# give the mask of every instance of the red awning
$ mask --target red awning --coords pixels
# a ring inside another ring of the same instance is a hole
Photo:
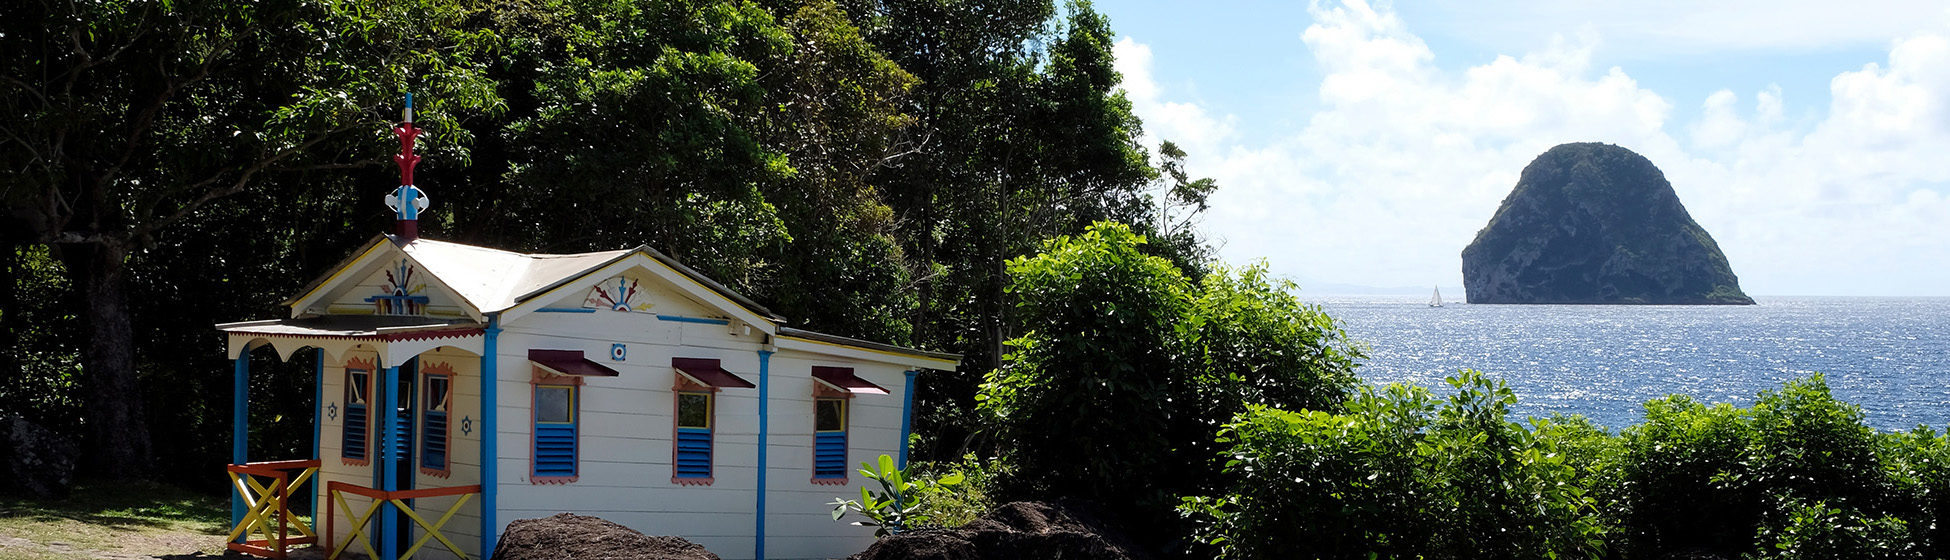
[[[596,362],[584,358],[583,350],[554,350],[530,349],[528,356],[529,360],[545,370],[557,375],[614,377],[619,375],[618,371]]]
[[[697,383],[717,388],[755,388],[753,384],[722,368],[718,359],[706,359],[673,357],[672,366],[681,374]]]
[[[835,389],[853,393],[887,395],[889,391],[855,375],[852,368],[820,366],[813,366],[812,375],[815,379]]]

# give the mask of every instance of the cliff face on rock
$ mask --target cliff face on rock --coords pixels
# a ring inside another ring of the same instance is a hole
[[[1621,147],[1596,142],[1556,145],[1524,168],[1520,180],[1488,224],[1461,254],[1468,303],[1603,304],[1751,304],[1714,239],[1691,218],[1662,172],[1643,156]]]

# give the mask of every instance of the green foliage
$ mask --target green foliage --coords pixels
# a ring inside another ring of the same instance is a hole
[[[950,463],[936,462],[913,463],[910,468],[916,479],[921,480],[921,509],[935,526],[950,528],[959,527],[975,520],[991,511],[997,505],[994,495],[1003,479],[1013,473],[1012,469],[1000,459],[982,460],[970,453],[958,461]],[[934,484],[929,482],[961,476],[961,483],[956,485]]]
[[[1179,510],[1201,522],[1200,538],[1225,558],[1368,558],[1372,557],[1495,558],[1597,557],[1603,553],[1606,527],[1595,517],[1596,507],[1578,484],[1582,455],[1603,434],[1580,419],[1538,420],[1530,430],[1504,419],[1515,398],[1506,386],[1471,370],[1447,379],[1458,392],[1439,407],[1428,390],[1398,385],[1364,390],[1348,401],[1345,412],[1291,411],[1255,406],[1226,428],[1224,440],[1231,445],[1227,469],[1239,478],[1223,497],[1188,497]]]
[[[1015,348],[1003,367],[991,373],[977,398],[993,420],[998,444],[1018,470],[1011,479],[1016,490],[1047,498],[1073,498],[1098,503],[1128,515],[1151,539],[1176,530],[1169,510],[1176,496],[1229,487],[1213,442],[1223,423],[1252,406],[1335,409],[1354,382],[1353,369],[1360,355],[1332,319],[1293,297],[1291,284],[1269,280],[1263,267],[1222,268],[1195,285],[1165,259],[1143,253],[1143,240],[1124,225],[1105,222],[1076,237],[1060,237],[1046,244],[1042,253],[1010,262],[1016,317],[1034,329],[1009,343]]]
[[[1180,463],[1172,455],[1172,423],[1181,406],[1172,397],[1182,394],[1178,365],[1185,355],[1184,341],[1191,328],[1183,319],[1189,310],[1188,284],[1170,263],[1137,250],[1142,240],[1121,224],[1102,223],[1074,238],[1065,236],[1051,240],[1037,257],[1012,260],[1010,293],[1016,302],[1016,316],[1033,330],[1009,343],[1015,348],[1004,367],[991,373],[977,398],[996,423],[996,435],[1019,470],[1017,476],[1030,489],[1119,504],[1157,491]]]
[[[882,537],[929,525],[933,518],[923,502],[923,496],[935,491],[934,487],[954,487],[964,482],[961,473],[951,473],[930,479],[909,479],[908,469],[897,468],[891,456],[882,454],[876,463],[863,463],[860,472],[866,478],[878,483],[882,490],[875,492],[866,487],[861,487],[861,499],[856,501],[837,498],[829,504],[834,506],[832,516],[835,521],[840,520],[848,511],[870,518],[852,524],[876,527],[875,537]]]
[[[1780,499],[1776,509],[1782,518],[1778,527],[1770,526],[1758,535],[1760,551],[1743,556],[1755,560],[1821,560],[1845,558],[1869,560],[1924,559],[1904,520],[1891,516],[1868,517],[1854,508],[1832,507],[1825,501],[1804,502],[1791,499]]]

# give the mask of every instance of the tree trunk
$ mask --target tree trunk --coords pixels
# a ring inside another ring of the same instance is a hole
[[[151,445],[134,363],[131,314],[127,294],[127,248],[112,242],[63,244],[61,253],[64,263],[79,289],[85,311],[84,322],[88,340],[83,359],[83,389],[86,396],[85,430],[89,443],[85,446],[84,469],[91,474],[126,479],[148,479],[151,471]]]

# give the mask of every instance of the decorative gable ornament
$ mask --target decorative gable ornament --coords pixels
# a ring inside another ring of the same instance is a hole
[[[424,314],[426,305],[430,301],[427,296],[417,294],[425,289],[425,283],[414,284],[415,266],[405,259],[401,259],[398,265],[384,272],[386,280],[379,295],[368,297],[365,301],[374,303],[374,314],[386,316],[419,316]]]
[[[584,300],[584,307],[607,309],[620,312],[649,312],[654,306],[645,293],[639,280],[620,275],[593,286]]]

